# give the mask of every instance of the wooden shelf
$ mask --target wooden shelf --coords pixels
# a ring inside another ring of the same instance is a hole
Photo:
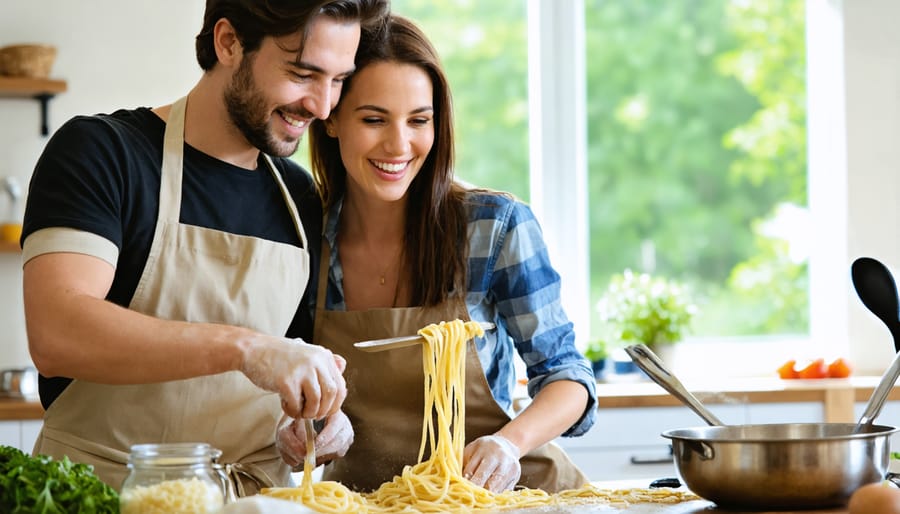
[[[0,241],[0,253],[19,253],[21,250],[18,243],[14,243],[5,241]]]
[[[0,76],[0,97],[32,98],[38,101],[40,105],[41,135],[45,136],[49,134],[49,129],[47,120],[48,102],[57,94],[66,91],[68,85],[64,80]]]
[[[35,97],[39,95],[54,95],[60,93],[65,92],[67,88],[67,83],[63,80],[0,76],[0,96],[7,97]]]

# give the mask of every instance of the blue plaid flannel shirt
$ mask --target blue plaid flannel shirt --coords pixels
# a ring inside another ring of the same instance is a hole
[[[527,205],[504,196],[472,192],[467,199],[469,241],[467,309],[472,321],[491,321],[498,327],[475,341],[478,354],[494,399],[504,411],[513,417],[513,396],[516,385],[515,350],[524,362],[528,379],[528,394],[533,398],[545,385],[558,380],[570,380],[583,384],[589,394],[589,402],[582,417],[562,435],[578,436],[587,432],[594,423],[597,415],[596,384],[589,361],[576,349],[574,330],[560,303],[560,277],[551,265],[540,227],[532,211]],[[331,249],[331,257],[328,288],[326,294],[326,310],[345,310],[342,282],[342,270],[335,246],[341,202],[337,202],[329,214],[323,233]]]

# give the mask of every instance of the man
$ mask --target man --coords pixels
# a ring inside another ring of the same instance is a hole
[[[304,230],[303,218],[317,228],[320,205],[308,175],[289,159],[312,118],[326,118],[339,97],[342,81],[354,71],[354,57],[362,30],[376,30],[388,9],[388,0],[282,1],[208,0],[202,29],[196,40],[197,59],[205,73],[184,99],[157,109],[142,108],[70,120],[53,135],[35,169],[26,206],[23,240],[25,316],[31,355],[41,374],[40,391],[46,415],[34,452],[93,464],[100,478],[117,488],[124,478],[130,444],[203,441],[223,450],[221,461],[279,485],[288,483],[290,471],[274,447],[274,428],[283,411],[293,417],[320,419],[337,414],[346,393],[341,358],[324,349],[284,337],[289,327],[302,335],[311,332],[308,308],[301,305],[310,270],[310,241],[318,240],[318,231]]]

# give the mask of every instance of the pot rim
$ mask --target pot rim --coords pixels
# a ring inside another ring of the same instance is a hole
[[[836,441],[862,439],[887,436],[897,432],[900,428],[888,425],[870,425],[866,431],[855,433],[857,423],[821,422],[807,422],[805,423],[769,423],[711,426],[689,427],[669,430],[662,432],[660,436],[673,440],[680,440],[713,443],[724,442],[745,443],[749,442],[770,443],[785,443],[809,441]],[[774,427],[787,427],[800,428],[813,427],[831,427],[845,429],[846,433],[811,436],[807,435],[789,436],[780,435],[776,437],[772,436],[752,435],[742,434],[738,431],[750,429],[764,429]],[[732,435],[728,432],[738,432]]]

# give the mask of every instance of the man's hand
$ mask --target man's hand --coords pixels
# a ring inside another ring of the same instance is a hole
[[[339,411],[326,419],[326,424],[315,438],[316,452],[316,466],[323,464],[344,456],[352,443],[354,438],[354,433],[349,420],[343,411]],[[294,419],[288,416],[284,416],[281,421],[276,435],[276,446],[284,461],[292,467],[297,467],[304,463],[306,452],[306,430],[302,419]]]
[[[322,419],[338,412],[347,394],[346,384],[342,376],[345,360],[322,347],[305,343],[299,339],[269,338],[263,341],[255,341],[246,347],[241,370],[254,384],[265,390],[278,393],[281,398],[283,411],[293,418]]]
[[[517,446],[502,436],[496,434],[481,437],[468,444],[464,450],[464,476],[472,482],[493,492],[502,492],[513,488],[519,480],[521,473],[520,452]]]

